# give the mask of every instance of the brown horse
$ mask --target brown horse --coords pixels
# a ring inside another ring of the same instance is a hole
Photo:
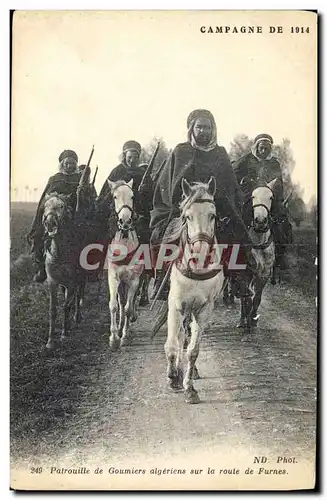
[[[44,206],[43,217],[42,221],[45,232],[45,265],[50,296],[50,319],[49,336],[46,348],[50,349],[54,348],[56,344],[55,325],[57,315],[58,297],[58,291],[59,285],[65,289],[64,316],[62,329],[61,340],[65,338],[70,328],[70,315],[72,306],[75,298],[75,320],[77,324],[81,320],[80,306],[84,291],[86,278],[86,274],[79,264],[79,256],[82,249],[86,242],[85,237],[78,224],[74,219],[74,208],[71,202],[72,196],[54,193],[46,195]]]

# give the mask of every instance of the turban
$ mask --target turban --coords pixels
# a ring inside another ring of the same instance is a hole
[[[125,142],[123,146],[123,153],[128,152],[126,151],[136,150],[140,155],[141,151],[141,145],[136,141],[131,140],[126,142]]]
[[[59,158],[59,162],[63,161],[66,158],[70,158],[68,157],[74,158],[78,163],[78,157],[76,153],[74,151],[70,150],[65,150],[60,154]]]
[[[217,144],[217,134],[216,125],[214,117],[211,112],[205,109],[198,109],[191,112],[187,118],[188,140],[194,148],[204,151],[209,151],[215,148]],[[210,142],[207,146],[201,146],[197,144],[194,138],[193,132],[193,128],[196,120],[200,118],[206,118],[210,120],[212,128],[212,132]]]
[[[261,161],[261,159],[257,156],[257,152],[258,146],[261,141],[265,141],[269,142],[272,147],[273,143],[273,138],[268,134],[263,134],[260,134],[255,137],[254,142],[252,146],[251,151],[254,156]],[[265,159],[267,160],[271,158],[272,157],[272,153],[270,153]]]
[[[212,124],[215,124],[215,120],[211,112],[205,109],[198,109],[193,111],[189,114],[189,115],[187,119],[187,128],[189,129],[191,125],[195,123],[195,121],[199,118],[206,118],[210,120]]]
[[[268,134],[263,134],[265,133],[261,134],[260,134],[255,137],[254,142],[256,144],[261,141],[267,141],[271,143],[272,146],[273,144],[273,138]]]

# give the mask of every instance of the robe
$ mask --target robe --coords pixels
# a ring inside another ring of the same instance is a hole
[[[150,226],[152,230],[151,241],[155,244],[159,243],[170,221],[180,215],[178,206],[182,198],[181,179],[185,178],[188,182],[208,182],[212,175],[216,181],[216,192],[215,196],[216,210],[220,219],[226,217],[230,219],[230,225],[227,233],[232,233],[234,241],[241,243],[248,241],[247,231],[241,217],[242,203],[242,195],[225,148],[217,145],[213,150],[206,152],[193,148],[190,142],[185,142],[177,145],[166,160],[155,188],[153,200],[153,207]],[[225,234],[226,242],[231,242]]]

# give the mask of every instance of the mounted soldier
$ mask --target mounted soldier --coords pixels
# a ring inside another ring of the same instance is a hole
[[[103,216],[110,216],[109,212],[104,215],[104,211],[111,211],[114,218],[115,213],[107,203],[101,201],[110,198],[110,188],[107,181],[116,182],[120,180],[127,182],[133,181],[132,189],[134,196],[134,209],[137,216],[136,226],[140,243],[149,243],[149,234],[150,212],[152,207],[153,187],[151,176],[145,176],[147,164],[140,164],[139,162],[141,151],[141,146],[137,141],[129,140],[123,144],[121,159],[121,163],[112,170],[106,180],[101,190],[98,200],[99,209]]]
[[[232,165],[238,182],[242,190],[245,195],[249,193],[252,185],[259,180],[268,183],[277,177],[277,181],[274,190],[275,195],[274,202],[272,209],[272,219],[273,223],[272,228],[273,237],[276,245],[276,264],[283,270],[286,266],[284,256],[286,249],[286,245],[292,243],[292,227],[288,219],[287,211],[284,200],[284,194],[282,173],[280,165],[277,159],[272,154],[273,138],[268,134],[260,134],[255,137],[251,152],[243,156]]]
[[[217,187],[215,197],[216,211],[220,218],[219,243],[239,243],[245,246],[249,245],[248,233],[241,217],[242,195],[225,148],[217,144],[217,135],[215,119],[209,110],[199,109],[190,113],[187,120],[187,135],[188,141],[177,145],[171,153],[163,166],[154,192],[153,205],[153,210],[151,214],[151,227],[152,231],[151,242],[154,249],[159,247],[171,221],[179,216],[179,204],[182,198],[182,189],[181,182],[183,178],[190,182],[208,182],[211,176],[215,178]],[[164,275],[157,270],[156,282],[153,297],[157,294],[161,285]],[[163,290],[162,299],[166,296],[168,291],[166,286]]]
[[[37,265],[38,271],[32,280],[42,284],[47,278],[44,264],[45,260],[44,249],[45,237],[42,218],[45,200],[48,195],[55,193],[62,195],[70,195],[69,204],[74,211],[79,200],[79,195],[81,188],[81,180],[86,179],[87,172],[83,173],[79,172],[77,167],[78,161],[78,157],[74,150],[64,150],[59,157],[59,172],[50,177],[39,201],[35,217],[34,218],[31,229],[27,236],[27,240],[31,247],[31,251],[35,264]],[[90,158],[90,160],[93,153],[93,149]]]

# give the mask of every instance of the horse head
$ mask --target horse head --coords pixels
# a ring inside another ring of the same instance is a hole
[[[180,205],[181,214],[185,222],[187,236],[187,240],[192,250],[197,253],[204,251],[208,251],[214,242],[216,217],[216,206],[214,201],[214,197],[216,190],[216,182],[214,177],[211,177],[208,183],[197,183],[189,184],[186,179],[182,179],[182,184],[183,199]]]
[[[274,196],[274,188],[278,178],[276,178],[264,185],[255,188],[252,192],[251,198],[252,202],[252,221],[253,227],[256,232],[267,232],[270,226],[271,218],[271,209]]]
[[[114,203],[115,208],[115,212],[118,220],[118,228],[123,231],[126,232],[134,228],[133,222],[134,210],[134,196],[132,188],[133,184],[133,178],[129,182],[121,181],[114,182],[107,180]]]
[[[74,194],[67,195],[59,194],[55,192],[53,193],[45,195],[42,222],[45,231],[48,236],[53,236],[58,233],[61,228],[69,221],[73,218],[74,204]]]

